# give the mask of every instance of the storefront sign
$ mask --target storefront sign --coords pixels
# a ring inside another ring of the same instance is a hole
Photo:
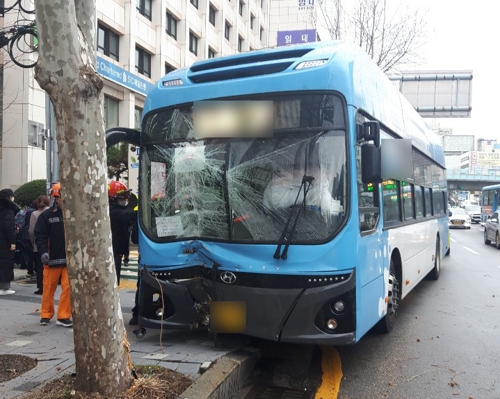
[[[104,77],[129,89],[144,95],[146,96],[150,90],[154,87],[154,85],[142,78],[123,69],[100,57],[97,57],[97,72]]]
[[[280,46],[292,44],[296,44],[312,42],[316,41],[316,29],[310,29],[308,30],[281,31],[277,31],[277,45]]]

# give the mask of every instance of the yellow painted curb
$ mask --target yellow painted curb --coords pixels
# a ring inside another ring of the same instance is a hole
[[[321,346],[322,354],[321,364],[322,370],[322,382],[315,395],[315,399],[336,399],[338,395],[340,386],[341,379],[343,375],[342,373],[340,356],[338,352],[334,347],[328,346]]]

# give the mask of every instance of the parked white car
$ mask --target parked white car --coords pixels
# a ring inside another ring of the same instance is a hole
[[[448,223],[450,228],[460,228],[471,229],[471,218],[463,208],[451,208],[449,211],[449,223]]]

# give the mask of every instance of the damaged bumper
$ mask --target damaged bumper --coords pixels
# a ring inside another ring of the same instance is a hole
[[[238,284],[227,284],[221,278],[225,273],[216,271],[216,278],[197,267],[182,269],[183,278],[171,278],[168,272],[154,273],[145,266],[141,277],[139,319],[141,326],[150,328],[179,329],[187,330],[210,326],[210,304],[213,300],[243,302],[246,309],[246,335],[276,341],[299,343],[338,345],[351,344],[355,342],[356,319],[355,286],[355,272],[334,276],[322,277],[312,276],[253,275],[246,273],[233,273]],[[336,310],[334,304],[341,302],[344,309],[341,313]],[[338,326],[333,330],[328,328],[333,318]]]

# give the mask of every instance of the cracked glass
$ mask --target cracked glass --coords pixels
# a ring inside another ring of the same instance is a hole
[[[145,234],[154,241],[166,242],[175,240],[198,239],[239,242],[277,243],[284,233],[292,231],[291,243],[325,242],[339,231],[345,218],[347,199],[347,182],[345,107],[340,97],[333,94],[291,94],[273,96],[230,99],[217,105],[224,106],[224,124],[219,117],[210,119],[209,130],[195,103],[156,111],[146,116],[141,136],[140,219]],[[255,102],[251,112],[264,112],[266,116],[261,118],[252,114],[254,122],[233,117],[236,109],[240,117],[243,109],[248,109],[249,102]]]

